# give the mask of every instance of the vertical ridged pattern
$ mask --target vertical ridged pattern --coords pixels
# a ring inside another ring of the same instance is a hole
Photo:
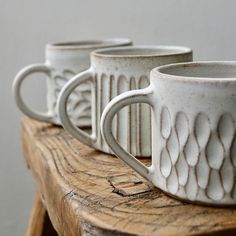
[[[124,149],[136,156],[151,156],[151,112],[150,107],[146,104],[133,104],[133,105],[125,107],[115,115],[112,125],[113,133],[115,137]],[[100,131],[100,120],[102,113],[106,106],[112,99],[118,95],[130,90],[142,88],[149,86],[149,80],[146,76],[142,76],[138,78],[132,76],[128,78],[123,75],[116,76],[112,75],[107,75],[103,73],[97,76],[97,102],[96,106],[97,112],[97,119],[98,133],[97,148],[105,152],[110,152],[110,150],[106,144],[103,140]]]
[[[129,114],[129,109],[127,106],[123,108],[117,113],[118,117],[117,127],[118,133],[117,139],[121,145],[123,147],[127,150],[128,149],[127,145],[129,142],[128,126]],[[118,84],[117,88],[118,90],[118,94],[122,94],[124,92],[129,90],[129,82],[126,78],[126,77],[122,75],[118,77]],[[124,132],[125,131],[127,132]]]
[[[137,130],[136,126],[137,120],[137,104],[134,104],[130,106],[130,126],[131,128],[130,133],[132,134],[130,138],[130,148],[131,148],[130,152],[135,154],[138,147],[137,136]],[[130,90],[132,90],[137,89],[136,82],[134,77],[131,77],[131,81],[130,86],[131,84]]]
[[[101,115],[103,111],[108,103],[109,103],[110,99],[111,90],[110,83],[110,76],[109,76],[105,74],[103,74],[101,78],[101,98],[100,102],[101,100],[101,106],[100,104],[101,110]],[[109,150],[106,144],[105,145],[105,141],[104,141],[101,136],[101,143],[102,145],[105,149],[105,151],[109,151]],[[100,122],[99,123],[100,125]]]
[[[150,123],[151,125],[151,109],[149,105],[147,104],[138,104],[139,108],[139,117],[140,115],[139,123],[136,125],[140,128],[138,144],[139,148],[137,155],[151,155],[150,151],[151,135],[151,131],[150,133],[151,128]],[[144,88],[148,86],[149,84],[149,78],[148,78],[145,76],[141,76],[138,82],[138,89]]]
[[[100,76],[101,75],[97,75],[97,103],[95,109],[97,109],[97,123],[96,123],[98,127],[97,128],[97,141],[98,147],[102,147],[103,142],[102,139],[100,129],[100,119],[102,112],[102,98],[104,97],[100,96],[103,94],[102,89],[102,84],[104,75],[103,74]]]
[[[110,78],[110,93],[111,95],[110,100],[111,100],[117,96],[118,95],[117,86],[118,81],[116,79],[114,75],[111,75]],[[113,120],[113,124],[112,125],[113,129],[113,133],[116,138],[118,133],[117,126],[118,119],[117,115],[116,115]]]

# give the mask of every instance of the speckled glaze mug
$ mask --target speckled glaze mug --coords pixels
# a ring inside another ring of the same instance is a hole
[[[101,125],[104,138],[114,153],[131,167],[158,187],[168,193],[178,198],[203,204],[224,205],[236,205],[236,103],[236,62],[193,62],[168,65],[153,69],[151,73],[151,83],[148,88],[126,92],[112,100],[105,109],[101,119]],[[152,108],[152,163],[150,167],[145,166],[132,155],[124,150],[117,142],[112,133],[112,127],[111,123],[115,114],[123,107],[133,103],[149,103]]]
[[[93,50],[101,48],[124,46],[132,45],[132,42],[128,39],[123,39],[116,38],[112,39],[77,41],[73,42],[51,43],[46,46],[46,62],[41,64],[33,64],[22,69],[16,76],[13,85],[13,90],[16,103],[20,110],[26,115],[37,120],[49,122],[56,124],[60,124],[56,109],[56,104],[59,93],[68,80],[78,73],[87,69],[90,64],[90,54]],[[21,85],[26,78],[33,73],[45,73],[47,78],[47,102],[48,112],[42,113],[34,111],[27,106],[24,101],[21,94]],[[85,81],[72,95],[69,100],[68,105],[69,114],[76,125],[82,127],[91,126],[91,90],[88,82]]]
[[[100,119],[103,111],[107,104],[116,96],[126,91],[147,87],[149,84],[149,75],[152,68],[161,65],[177,62],[192,61],[192,53],[191,49],[185,47],[171,46],[136,46],[130,47],[97,50],[91,54],[91,67],[86,71],[77,75],[67,83],[60,93],[58,101],[59,105],[59,114],[63,127],[77,139],[90,146],[107,153],[112,153],[110,149],[104,141],[101,135],[100,128]],[[113,125],[113,130],[117,139],[120,143],[122,147],[130,152],[135,156],[151,156],[151,114],[150,107],[146,103],[125,108],[116,115]],[[91,135],[76,127],[70,119],[67,113],[67,108],[66,104],[69,96],[77,86],[78,88],[82,82],[91,78],[92,94],[92,133]]]

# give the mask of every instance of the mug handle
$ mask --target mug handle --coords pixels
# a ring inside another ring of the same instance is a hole
[[[31,110],[25,103],[22,97],[21,91],[21,87],[23,82],[30,74],[37,73],[43,73],[47,75],[49,78],[52,69],[47,65],[45,64],[33,64],[24,68],[20,71],[19,71],[14,80],[13,85],[13,92],[16,104],[21,111],[26,115],[32,118],[40,121],[44,121],[48,122],[52,121],[53,118],[51,110],[44,113]]]
[[[112,150],[116,156],[117,156],[146,179],[151,180],[151,167],[148,167],[141,162],[137,159],[131,154],[122,148],[121,146],[115,139],[112,132],[112,121],[116,113],[125,106],[130,105],[136,103],[146,103],[153,107],[152,102],[151,95],[154,93],[151,85],[149,87],[142,89],[129,91],[122,94],[116,97],[111,101],[108,104],[104,110],[101,119],[101,132],[104,139]]]
[[[91,135],[87,133],[80,128],[73,124],[68,114],[67,107],[67,102],[71,93],[81,84],[89,81],[95,83],[94,74],[93,68],[89,68],[89,69],[80,73],[76,75],[71,79],[67,83],[60,92],[58,97],[57,106],[59,118],[63,127],[73,136],[77,139],[86,144],[90,146],[93,146],[93,144],[96,140],[96,133],[95,129],[93,129],[94,125],[92,123],[92,133]],[[94,90],[95,85],[93,86],[92,87],[92,94],[96,92]]]

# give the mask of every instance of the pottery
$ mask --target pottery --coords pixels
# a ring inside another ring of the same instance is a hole
[[[151,69],[157,66],[177,62],[192,61],[192,53],[191,49],[185,47],[169,46],[136,46],[134,47],[129,47],[97,50],[91,54],[91,66],[88,70],[77,75],[67,83],[60,93],[58,101],[59,114],[63,127],[76,138],[82,142],[90,146],[107,153],[112,153],[110,149],[104,141],[101,135],[100,128],[100,119],[103,111],[107,104],[116,96],[126,91],[147,87],[149,84],[149,76]],[[123,148],[136,156],[151,156],[151,114],[150,107],[145,104],[136,106],[128,107],[121,111],[117,115],[113,124],[113,130],[117,139]],[[67,108],[66,104],[69,96],[75,89],[80,86],[86,80],[90,79],[92,86],[92,133],[91,135],[76,127],[70,119],[67,113]]]
[[[33,64],[22,69],[16,76],[13,85],[13,90],[16,103],[20,110],[26,115],[37,120],[49,122],[56,124],[60,124],[56,110],[56,103],[58,95],[65,83],[78,73],[88,68],[90,64],[90,59],[89,57],[91,52],[96,49],[101,48],[132,45],[132,42],[128,39],[106,39],[104,40],[95,40],[71,42],[56,43],[48,44],[46,47],[46,62],[41,64]],[[44,113],[34,111],[27,106],[23,100],[21,93],[21,87],[22,83],[27,77],[34,73],[44,73],[47,80],[47,104],[48,112]],[[85,82],[73,93],[68,103],[68,108],[70,116],[75,124],[82,127],[91,126],[91,89],[89,83]]]
[[[168,65],[153,69],[151,73],[151,83],[148,88],[126,92],[112,100],[104,110],[101,120],[101,125],[103,137],[114,153],[136,171],[165,192],[181,199],[202,204],[225,205],[236,205],[236,183],[235,179],[236,163],[236,62],[193,62]],[[152,108],[152,163],[150,167],[145,166],[132,155],[121,147],[112,133],[112,120],[116,113],[122,108],[128,105],[141,102],[149,104]]]

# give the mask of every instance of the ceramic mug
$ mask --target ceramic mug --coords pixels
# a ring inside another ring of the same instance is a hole
[[[129,47],[98,50],[91,54],[91,66],[88,70],[77,75],[67,83],[61,92],[58,100],[59,106],[59,114],[63,127],[76,138],[86,144],[104,152],[111,153],[110,149],[104,141],[101,135],[100,128],[100,119],[103,111],[107,104],[116,96],[126,91],[147,87],[149,84],[149,76],[151,69],[157,66],[177,62],[192,61],[192,53],[191,49],[185,47],[169,46],[137,46],[135,47]],[[151,114],[150,107],[145,104],[137,106],[127,107],[118,114],[113,124],[113,130],[116,137],[124,148],[136,156],[151,156]],[[91,78],[92,94],[92,133],[91,135],[76,127],[70,119],[67,113],[67,100],[71,92],[83,82]]]
[[[236,183],[235,179],[236,167],[236,62],[193,62],[168,65],[153,69],[151,73],[151,83],[149,87],[144,89],[126,92],[117,97],[108,104],[101,118],[101,125],[104,138],[114,153],[136,171],[164,191],[178,198],[200,203],[219,205],[231,205],[236,204]],[[152,163],[150,167],[144,165],[119,145],[112,133],[112,120],[116,113],[125,106],[140,102],[149,104],[152,108]]]
[[[92,51],[96,49],[101,48],[132,45],[132,42],[128,39],[106,39],[104,40],[93,40],[73,42],[54,43],[46,45],[46,62],[41,64],[33,64],[24,68],[16,75],[13,86],[14,93],[16,104],[23,113],[32,118],[37,120],[55,123],[56,124],[60,124],[56,110],[56,103],[58,95],[61,89],[65,84],[69,80],[78,73],[88,68],[90,64],[89,56]],[[42,113],[34,111],[27,106],[24,101],[21,94],[21,87],[22,83],[27,77],[34,73],[44,73],[48,77],[47,82],[47,101],[48,113]],[[91,93],[89,84],[85,82],[77,91],[75,91],[71,97],[68,105],[69,113],[77,126],[91,126]]]

